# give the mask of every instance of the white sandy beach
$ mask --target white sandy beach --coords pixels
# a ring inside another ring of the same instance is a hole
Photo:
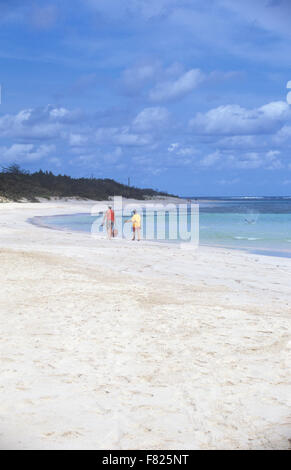
[[[202,247],[194,251],[144,242],[97,240],[86,234],[53,230],[29,224],[27,219],[35,216],[89,212],[92,202],[54,202],[45,203],[0,204],[1,283],[0,304],[1,385],[0,444],[2,449],[284,449],[290,448],[291,428],[291,410],[290,364],[291,354],[290,322],[291,306],[290,291],[291,259],[267,257],[231,250]]]

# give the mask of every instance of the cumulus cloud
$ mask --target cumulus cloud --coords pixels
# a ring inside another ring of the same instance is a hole
[[[149,93],[149,97],[151,101],[170,101],[184,96],[193,91],[205,78],[203,73],[198,69],[191,69],[175,80],[162,82],[157,84]]]
[[[49,116],[56,119],[63,118],[69,115],[69,111],[66,109],[62,107],[56,108],[50,107],[45,108],[47,111]]]
[[[240,136],[234,135],[236,136],[230,136],[221,138],[217,141],[217,145],[219,148],[238,149],[248,149],[252,148],[265,147],[267,143],[264,136],[252,135],[238,135]]]
[[[69,142],[70,146],[74,147],[75,146],[81,146],[85,145],[88,141],[88,137],[80,134],[72,133],[70,133],[69,136]]]
[[[73,160],[81,165],[80,155],[85,157],[98,154],[105,163],[110,164],[118,161],[122,154],[122,147],[136,149],[153,145],[154,141],[155,131],[166,123],[168,116],[167,110],[162,108],[146,108],[138,114],[131,125],[112,127],[99,127],[96,122],[95,112],[85,117],[78,112],[72,111],[64,107],[48,105],[44,107],[23,109],[14,114],[6,114],[0,117],[0,136],[6,143],[1,149],[2,158],[4,162],[31,162],[39,160],[51,154],[57,146],[62,148],[63,159],[66,160],[75,154],[80,160]],[[52,155],[47,162],[59,167],[61,161]],[[95,159],[90,160],[95,166]],[[41,144],[35,144],[35,142],[40,140]]]
[[[69,163],[72,165],[76,165],[80,166],[84,165],[96,168],[101,166],[103,164],[116,166],[116,164],[121,158],[123,154],[123,151],[121,147],[116,147],[105,153],[102,148],[95,148],[93,153],[87,152],[89,153],[81,154],[80,155],[80,151],[75,158],[71,159]]]
[[[6,163],[15,161],[20,162],[29,162],[39,160],[45,157],[54,151],[55,151],[55,146],[53,145],[44,144],[39,146],[36,146],[32,144],[21,144],[17,143],[12,145],[9,147],[1,147],[0,149],[2,158]]]
[[[256,169],[261,167],[262,165],[262,158],[260,154],[256,152],[250,152],[240,155],[238,158],[234,156],[229,157],[228,162],[229,165],[236,168],[243,169]]]
[[[162,102],[173,101],[183,97],[190,93],[202,83],[206,83],[213,86],[213,83],[221,82],[242,76],[242,72],[234,71],[223,71],[215,70],[207,74],[203,73],[200,69],[194,68],[187,71],[182,63],[178,62],[174,62],[168,65],[163,64],[159,61],[152,60],[136,64],[124,70],[121,75],[119,82],[121,89],[126,95],[131,96],[141,95],[153,102]]]
[[[274,137],[274,141],[280,144],[283,144],[289,141],[291,144],[291,126],[289,125],[284,125],[276,134]]]
[[[124,146],[137,146],[137,147],[141,146],[145,146],[150,144],[152,140],[151,136],[147,135],[142,136],[125,131],[115,136],[114,141],[118,144]]]
[[[10,115],[6,115],[0,119],[0,133],[1,137],[19,138],[30,139],[51,139],[55,137],[59,134],[60,129],[60,125],[54,122],[38,123],[31,123],[29,120],[29,115],[23,111],[14,116]]]
[[[103,158],[106,163],[110,163],[111,164],[115,163],[122,157],[123,153],[121,147],[116,147],[115,149],[108,153],[104,154]]]
[[[60,168],[62,163],[61,159],[56,157],[51,157],[53,158],[50,158],[47,160],[55,166],[59,168]]]
[[[168,152],[176,154],[176,155],[184,157],[188,156],[193,156],[200,152],[195,148],[195,147],[187,145],[183,145],[179,143],[175,142],[177,143],[171,143],[168,148]]]
[[[272,102],[259,108],[249,109],[244,108],[238,105],[225,105],[212,109],[205,113],[197,113],[195,117],[189,121],[190,128],[197,134],[223,135],[229,135],[233,134],[238,135],[267,134],[275,133],[290,116],[290,106],[285,102],[280,101],[276,102]]]
[[[216,151],[204,157],[200,160],[200,165],[203,167],[210,167],[214,165],[217,162],[221,160],[221,153],[218,151]]]
[[[135,95],[141,92],[146,85],[156,79],[157,76],[160,72],[161,67],[159,63],[154,61],[155,62],[148,62],[137,64],[132,67],[126,69],[122,72],[121,79],[121,84],[124,91],[129,95]]]
[[[207,155],[199,161],[200,166],[206,168],[214,167],[222,169],[239,169],[248,170],[262,168],[269,170],[277,170],[283,168],[284,165],[280,158],[280,151],[276,150],[272,150],[265,152],[243,152],[234,154],[230,152],[226,152],[219,150]]]
[[[269,150],[265,155],[265,165],[266,169],[272,170],[275,169],[280,169],[284,167],[283,163],[282,162],[279,157],[279,156],[281,153],[280,151],[276,150]]]
[[[31,139],[50,139],[60,137],[65,128],[66,125],[74,123],[80,120],[80,113],[77,111],[69,111],[68,109],[61,107],[55,107],[50,105],[40,108],[30,108],[22,110],[15,114],[6,114],[0,118],[0,137]]]
[[[138,130],[142,131],[146,131],[163,127],[169,122],[170,114],[166,108],[160,107],[148,107],[141,111],[136,117],[133,122],[133,126]]]
[[[256,169],[261,167],[262,165],[262,159],[261,155],[257,152],[248,152],[242,154],[238,156],[230,155],[225,161],[225,165],[228,166],[241,169]]]
[[[131,131],[130,127],[127,126],[119,128],[100,128],[96,130],[95,136],[96,142],[102,144],[114,144],[122,146],[137,147],[148,145],[152,142],[152,137],[148,134],[138,134]]]
[[[168,148],[169,153],[170,152],[174,152],[177,148],[178,149],[180,144],[178,143],[171,143]]]

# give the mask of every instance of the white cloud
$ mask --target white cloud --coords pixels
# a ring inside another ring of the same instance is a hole
[[[52,157],[54,158],[49,158],[49,160],[48,161],[57,167],[61,167],[61,159],[60,159],[56,157]]]
[[[148,145],[152,142],[152,137],[148,134],[137,134],[132,132],[129,127],[126,126],[121,128],[98,128],[95,134],[95,138],[97,143],[105,143],[118,145],[123,146],[138,146],[136,147]]]
[[[72,146],[82,146],[86,144],[88,140],[88,139],[86,136],[78,134],[70,133],[69,136],[69,144]]]
[[[58,119],[58,118],[62,118],[68,115],[69,113],[69,111],[67,109],[63,108],[55,108],[49,109],[49,106],[48,108],[47,107],[48,111],[50,117]]]
[[[264,116],[271,119],[283,119],[288,117],[289,116],[290,118],[290,106],[284,101],[279,101],[275,102],[271,102],[259,108],[258,109],[259,112],[263,113]]]
[[[177,152],[178,155],[183,156],[192,156],[198,153],[198,151],[195,147],[191,146],[184,146],[186,147],[181,147]]]
[[[121,147],[116,147],[112,152],[108,153],[103,156],[104,161],[108,163],[115,163],[120,159],[123,154]]]
[[[285,102],[280,101],[270,103],[261,107],[252,109],[247,109],[237,105],[225,105],[212,109],[205,113],[198,113],[189,123],[190,128],[196,133],[213,135],[217,134],[224,135],[234,134],[237,135],[270,134],[276,132],[277,128],[283,124],[290,115],[290,106]]]
[[[32,161],[39,160],[45,157],[55,150],[55,145],[49,145],[45,144],[38,146],[31,144],[17,144],[19,143],[11,145],[10,147],[4,147],[0,148],[2,158],[3,158],[4,162],[11,162],[15,161],[19,162],[26,161]]]
[[[167,101],[174,100],[178,98],[182,97],[191,92],[205,79],[204,74],[198,69],[191,69],[175,80],[162,82],[158,83],[149,93],[149,97],[151,101]]]
[[[221,71],[217,70],[213,71],[208,74],[204,74],[201,70],[197,68],[186,71],[184,65],[179,62],[175,62],[165,67],[160,61],[151,61],[137,64],[124,70],[121,75],[120,81],[122,88],[127,95],[133,95],[142,94],[148,97],[151,102],[164,102],[178,99],[190,93],[199,86],[203,82],[210,84],[235,78],[235,77],[242,76],[242,72],[234,71]]]
[[[158,62],[154,62],[150,63],[138,64],[130,68],[124,70],[121,77],[121,83],[125,90],[129,94],[136,94],[140,92],[146,84],[150,82],[155,79],[158,74],[161,67]]]
[[[217,141],[217,145],[221,148],[236,149],[243,149],[256,148],[260,147],[261,148],[267,146],[264,136],[246,135],[241,135],[237,136],[231,136],[222,138]]]
[[[186,146],[179,143],[171,143],[168,148],[168,152],[176,154],[177,156],[184,157],[190,157],[195,155],[200,152],[194,147],[192,146]]]
[[[265,165],[266,169],[272,170],[275,169],[279,169],[283,168],[284,165],[283,164],[279,158],[279,156],[281,153],[280,151],[276,150],[271,150],[267,152],[265,156]]]
[[[180,144],[178,143],[173,143],[168,147],[168,151],[171,152],[173,152],[178,148]]]
[[[125,131],[119,134],[115,135],[114,139],[115,143],[120,145],[123,146],[143,146],[148,145],[152,142],[151,136],[147,135],[139,135]]]
[[[230,155],[225,158],[225,165],[229,167],[241,169],[255,169],[262,168],[270,170],[274,170],[283,168],[283,165],[281,161],[278,157],[281,152],[272,150],[267,152],[247,152],[237,156]]]
[[[236,154],[226,151],[216,150],[216,151],[206,156],[199,161],[200,166],[205,168],[214,167],[221,169],[223,168],[234,169],[241,169],[248,170],[262,168],[269,170],[275,170],[283,168],[284,165],[279,157],[281,152],[277,150],[271,150],[267,152],[244,152]]]
[[[280,144],[285,143],[286,143],[289,139],[291,144],[291,126],[289,125],[285,125],[278,131],[274,137],[274,141]]]
[[[48,105],[48,106],[41,108],[30,108],[22,110],[15,114],[6,114],[0,118],[0,137],[32,139],[49,139],[59,137],[64,130],[66,125],[78,120],[78,113],[73,111]]]
[[[261,155],[257,152],[248,152],[243,154],[238,157],[230,156],[227,162],[229,166],[241,169],[256,169],[261,167],[263,162]]]
[[[170,114],[166,108],[160,107],[150,107],[146,108],[137,115],[133,122],[133,126],[138,130],[145,131],[159,128],[163,127],[167,124],[169,120]]]
[[[200,165],[203,167],[210,167],[212,166],[219,161],[220,161],[221,157],[221,153],[218,151],[215,152],[210,154],[206,156],[202,159],[200,161]]]

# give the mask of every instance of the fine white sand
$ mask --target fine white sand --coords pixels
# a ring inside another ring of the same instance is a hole
[[[252,449],[286,449],[290,447],[291,430],[290,419],[290,291],[291,259],[266,257],[230,250],[201,247],[194,251],[150,243],[100,239],[94,239],[88,234],[57,231],[32,225],[26,219],[36,216],[90,211],[91,202],[54,202],[45,203],[0,204],[0,247],[1,265],[0,316],[1,375],[0,416],[0,445],[2,449]]]

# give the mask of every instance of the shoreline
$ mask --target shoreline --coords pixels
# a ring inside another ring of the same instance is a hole
[[[0,292],[1,366],[2,384],[1,393],[0,448],[30,449],[290,449],[290,360],[291,348],[290,323],[290,284],[291,260],[204,246],[192,251],[157,244],[110,242],[105,239],[92,239],[90,234],[41,228],[27,222],[28,218],[90,210],[94,203],[55,202],[0,206],[0,231],[2,288]]]
[[[219,249],[233,250],[249,254],[265,256],[279,258],[284,258],[291,259],[291,252],[284,250],[273,249],[265,248],[252,248],[238,247],[227,245],[211,245],[207,243],[203,243],[199,242],[199,246],[212,248]],[[47,228],[52,230],[65,231],[70,231],[75,232],[81,234],[90,234],[90,232],[83,230],[78,230],[42,223],[41,219],[45,218],[47,216],[36,216],[27,220],[27,222],[39,227]],[[172,243],[167,240],[163,241],[152,239],[154,240],[143,240],[143,242],[150,243],[154,243],[170,246],[180,245],[180,242],[172,242]],[[56,214],[49,216],[55,218],[59,217],[63,217],[75,215],[91,215],[90,213],[84,212],[80,213],[60,214]],[[104,238],[104,236],[100,236],[100,238]]]

